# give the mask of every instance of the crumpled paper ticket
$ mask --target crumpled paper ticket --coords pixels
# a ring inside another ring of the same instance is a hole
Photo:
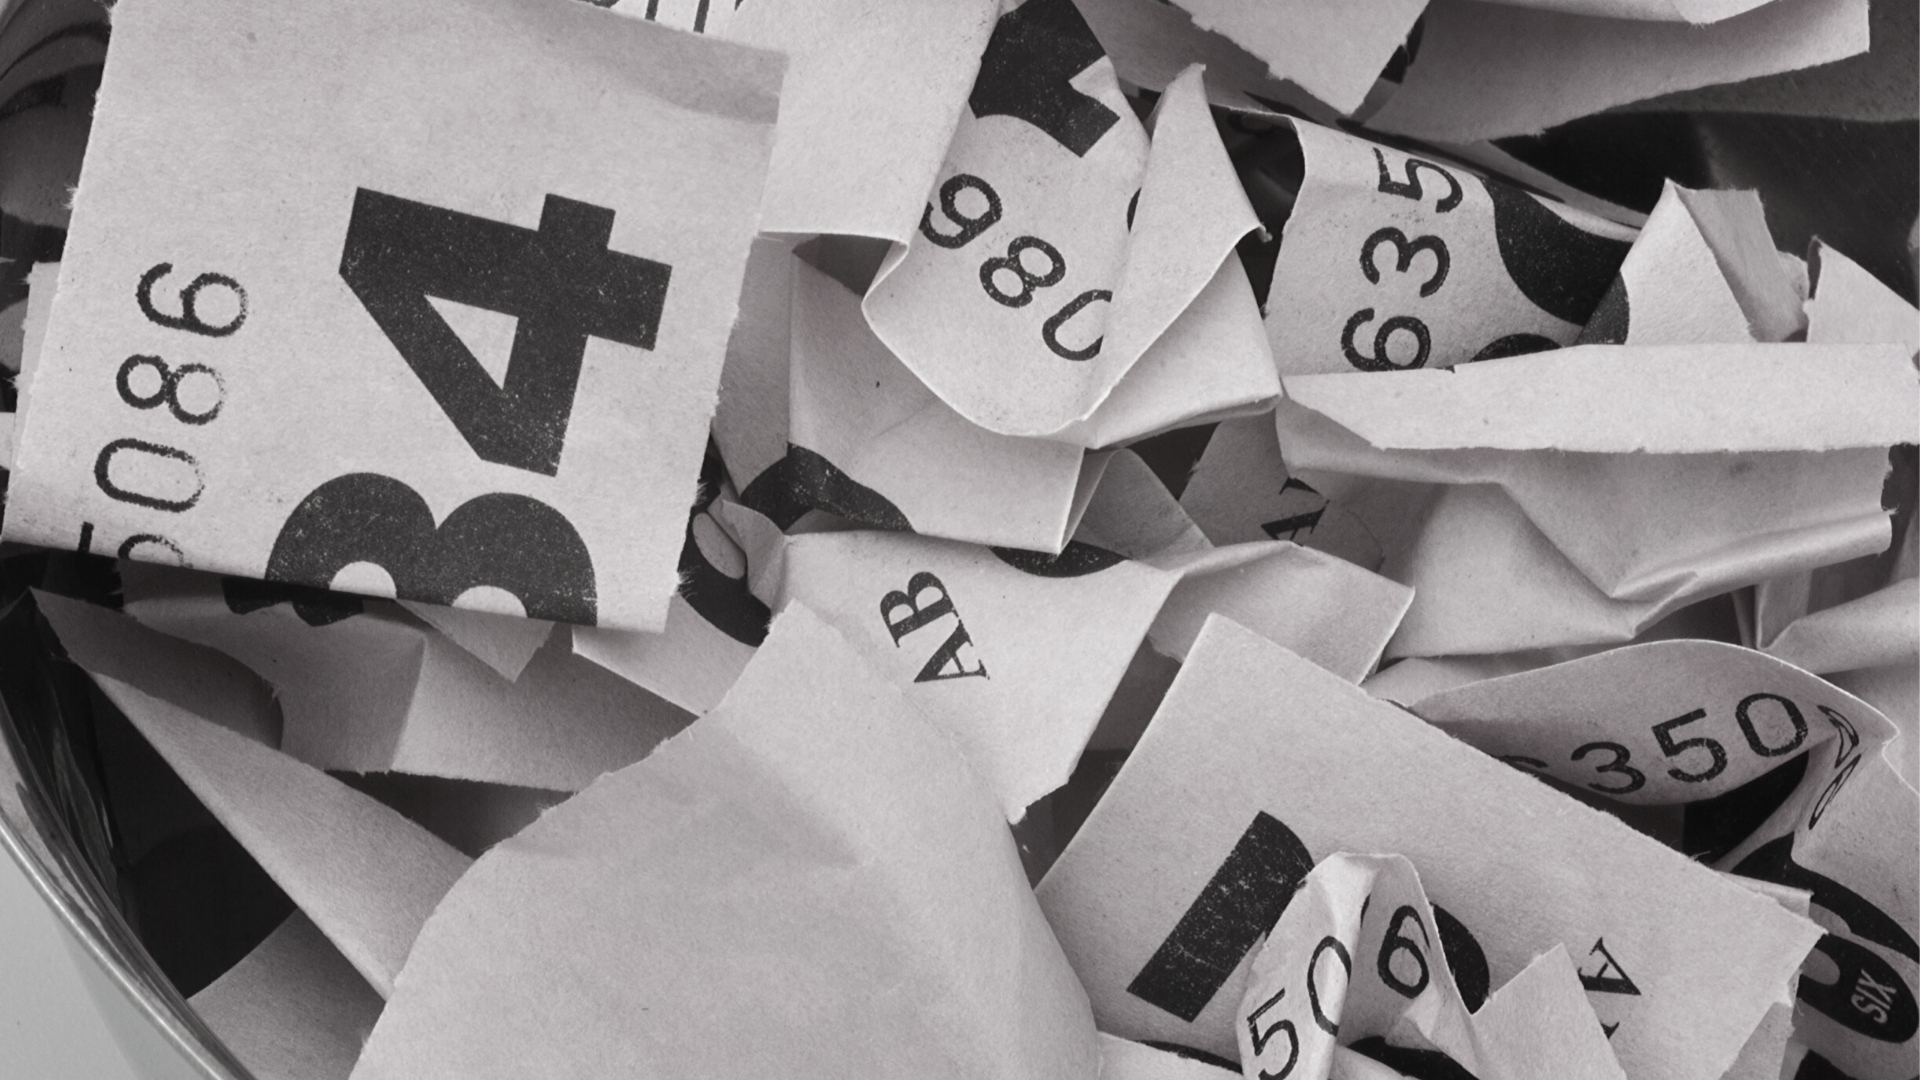
[[[604,0],[411,0],[368,9],[335,1],[121,0],[109,17],[89,0],[32,0],[0,22],[0,370],[8,541],[0,569],[12,620],[92,677],[94,708],[117,711],[289,899],[233,967],[191,996],[214,1060],[275,1080],[609,1074],[1367,1080],[1913,1080],[1920,979],[1920,546],[1914,456],[1920,314],[1884,256],[1854,261],[1755,192],[1697,188],[1714,163],[1629,191],[1555,157],[1604,109],[1689,107],[1909,119],[1893,5],[1860,0]],[[128,858],[109,827],[85,838],[88,854]]]
[[[281,581],[634,629],[660,629],[673,588],[675,560],[766,168],[783,64],[779,56],[681,35],[579,5],[478,6],[453,0],[396,6],[310,3],[268,9],[209,0],[117,8],[113,73],[106,78],[36,384],[35,431],[22,431],[5,523],[8,538]],[[502,125],[526,125],[541,141],[512,147],[496,138]]]

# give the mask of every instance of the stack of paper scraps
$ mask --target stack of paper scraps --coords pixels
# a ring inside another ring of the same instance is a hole
[[[592,0],[26,0],[0,26],[0,351],[18,406],[5,416],[7,565],[82,568],[9,597],[0,696],[43,666],[90,675],[91,733],[52,744],[92,794],[8,829],[72,844],[139,943],[126,956],[213,1077],[314,1080],[560,1076],[1348,1080],[1910,1080],[1920,1069],[1919,319],[1911,261],[1790,240],[1759,194],[1677,175],[1639,195],[1536,150],[1645,115],[1742,114],[1913,131],[1915,22],[1902,0]],[[195,829],[216,835],[237,875],[187,874],[205,911],[158,907],[153,867]],[[179,936],[224,918],[226,954]]]

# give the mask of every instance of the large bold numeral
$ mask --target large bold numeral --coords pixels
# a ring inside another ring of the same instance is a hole
[[[549,194],[537,230],[462,213],[366,189],[358,189],[339,267],[342,277],[474,451],[481,459],[547,475],[556,475],[589,335],[651,350],[663,310],[671,269],[667,264],[608,250],[614,211]],[[505,378],[498,385],[428,301],[428,295],[503,313],[518,320]]]
[[[1426,169],[1437,175],[1449,185],[1449,192],[1435,203],[1436,213],[1446,213],[1457,207],[1462,202],[1463,192],[1460,184],[1450,171],[1432,162],[1418,158],[1409,157],[1404,164],[1405,181],[1394,180],[1382,152],[1377,146],[1372,150],[1376,159],[1378,174],[1377,191],[1418,201],[1424,199],[1424,191],[1419,179],[1419,170]]]
[[[317,487],[290,514],[274,544],[265,573],[267,580],[327,588],[341,569],[356,562],[381,566],[392,577],[397,597],[447,605],[476,586],[495,586],[519,598],[528,617],[591,625],[596,621],[595,577],[589,551],[569,521],[552,507],[524,495],[499,493],[477,496],[458,507],[437,527],[426,503],[409,485],[379,474],[359,473],[338,477]]]

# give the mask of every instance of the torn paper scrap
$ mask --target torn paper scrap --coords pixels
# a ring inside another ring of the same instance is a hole
[[[188,1000],[194,1010],[259,1080],[346,1080],[385,1002],[303,913],[297,911],[229,971]]]
[[[730,490],[720,457],[710,451],[703,465],[701,492],[690,514],[679,566],[682,584],[670,604],[666,628],[659,633],[573,627],[573,652],[618,674],[690,713],[702,714],[720,701],[764,638],[771,611],[750,591],[748,556],[723,527],[713,511]]]
[[[790,537],[776,611],[797,600],[837,629],[883,677],[955,741],[1001,802],[1008,820],[1019,820],[1028,805],[1065,782],[1125,669],[1180,577],[1092,545],[1070,543],[1059,556],[968,545],[902,534],[855,531]]]
[[[1779,813],[1790,815],[1835,782],[1856,752],[1876,757],[1895,732],[1890,724],[1868,705],[1798,668],[1737,645],[1680,639],[1629,646],[1551,666],[1447,690],[1408,704],[1412,712],[1469,744],[1516,767],[1631,804],[1689,803],[1731,792],[1805,752],[1812,763]]]
[[[466,650],[508,680],[516,680],[553,631],[553,623],[509,614],[445,607],[401,599],[399,605],[437,630],[448,640]]]
[[[1581,806],[1222,618],[1204,629],[1159,711],[1115,781],[1036,891],[1086,988],[1103,1029],[1128,1038],[1161,1039],[1231,1055],[1249,953],[1285,908],[1286,898],[1319,858],[1337,851],[1395,851],[1416,862],[1432,900],[1451,912],[1483,961],[1490,987],[1509,980],[1542,952],[1563,944],[1580,968],[1593,1011],[1615,1029],[1611,1046],[1629,1075],[1718,1080],[1762,1017],[1775,992],[1819,937],[1818,928],[1597,812]],[[1348,780],[1355,761],[1367,762],[1365,782]],[[1567,851],[1581,852],[1577,869],[1566,868]]]
[[[1773,0],[1490,0],[1496,3],[1503,3],[1542,10],[1620,19],[1634,19],[1710,23],[1749,11]]]
[[[209,809],[381,995],[388,997],[421,925],[471,861],[408,819],[322,772],[110,678],[95,675],[98,684]]]
[[[1160,93],[1193,63],[1205,65],[1204,81],[1210,104],[1238,112],[1269,116],[1294,109],[1321,122],[1332,122],[1339,114],[1299,88],[1275,78],[1268,64],[1220,33],[1200,28],[1182,7],[1159,0],[1075,0],[1075,5],[1109,54],[1122,84]]]
[[[1668,181],[1613,283],[1578,338],[1578,343],[1647,345],[1785,340],[1805,320],[1772,250],[1764,219],[1758,220],[1757,237],[1746,230],[1714,230],[1751,238],[1742,248],[1764,247],[1755,258],[1742,259],[1733,245],[1717,245],[1707,223],[1724,218],[1702,212],[1737,192],[1690,192]],[[1754,277],[1765,275],[1771,304],[1751,304],[1770,316],[1765,337],[1758,325],[1752,325],[1740,296],[1757,297],[1759,290],[1742,290],[1730,272],[1744,270]],[[1759,210],[1756,198],[1740,221],[1750,225]]]
[[[1222,421],[1215,429],[1181,496],[1182,507],[1215,545],[1266,539],[1286,540],[1335,555],[1367,570],[1379,569],[1383,553],[1381,543],[1353,513],[1332,503],[1307,483],[1289,475],[1281,451],[1272,417],[1264,414]]]
[[[393,770],[551,789],[578,790],[600,774],[630,764],[691,720],[691,714],[576,655],[564,627],[554,633],[513,682],[391,603],[340,594],[301,593],[249,581],[159,567],[124,564],[128,613],[158,631],[220,650],[273,684],[285,719],[280,749],[318,768],[363,772]]]
[[[939,398],[868,329],[859,296],[811,266],[797,262],[794,267],[789,470],[817,472],[829,487],[828,498],[796,498],[870,527],[900,529],[972,542],[1054,551],[1066,540],[1066,528],[1081,469],[1081,450],[1061,442],[997,434],[971,422]]]
[[[1920,385],[1911,360],[1893,346],[1719,344],[1615,349],[1593,346],[1481,363],[1450,372],[1408,372],[1386,381],[1345,375],[1294,376],[1283,380],[1289,402],[1333,420],[1379,449],[1450,449],[1551,450],[1605,453],[1709,454],[1773,450],[1822,450],[1891,445],[1920,438],[1920,426],[1911,413]]]
[[[283,582],[630,629],[660,629],[675,583],[674,566],[759,207],[784,58],[571,3],[433,0],[397,7],[324,1],[285,7],[196,0],[116,11],[114,61],[103,81],[31,414],[21,430],[5,525],[7,538]],[[527,137],[501,141],[503,124]]]
[[[1427,0],[1383,0],[1362,4],[1330,4],[1320,0],[1278,0],[1266,3],[1246,3],[1239,0],[1176,0],[1192,17],[1196,26],[1224,35],[1267,63],[1272,75],[1298,85],[1340,113],[1351,114],[1367,96],[1382,69],[1405,42]]]
[[[1248,163],[1248,186],[1270,185],[1296,193],[1282,222],[1269,210],[1265,224],[1280,240],[1265,303],[1267,329],[1281,376],[1322,372],[1436,368],[1547,349],[1572,342],[1595,309],[1629,250],[1634,230],[1455,164],[1297,120],[1265,136],[1274,154]]]
[[[738,312],[728,343],[711,430],[713,442],[737,491],[743,491],[787,454],[793,260],[794,245],[788,240],[762,236],[753,240],[746,265]]]
[[[1489,1080],[1519,1080],[1551,1074],[1593,1080],[1625,1080],[1563,946],[1555,945],[1489,997],[1486,972],[1462,943],[1459,920],[1432,905],[1412,864],[1401,856],[1335,853],[1308,872],[1253,959],[1234,1027],[1241,1061],[1247,1076],[1284,1074],[1314,1080],[1330,1075],[1336,1048],[1345,1047],[1405,1072],[1409,1061],[1428,1061],[1431,1072],[1460,1072]]]
[[[1920,975],[1920,916],[1911,882],[1920,842],[1920,796],[1896,775],[1884,752],[1896,729],[1871,706],[1823,680],[1756,651],[1716,642],[1678,640],[1639,645],[1436,693],[1409,707],[1442,730],[1518,768],[1614,803],[1706,803],[1701,821],[1688,817],[1684,853],[1748,878],[1811,891],[1815,917],[1827,930],[1798,982],[1796,1036],[1849,1075],[1885,1080],[1910,1067],[1920,1021],[1913,990]],[[1767,784],[1777,793],[1737,830],[1711,813],[1712,807]]]
[[[638,1073],[693,1076],[764,1073],[823,1080],[859,1075],[1095,1079],[1101,1054],[1085,998],[1032,898],[997,803],[949,741],[830,628],[804,609],[788,608],[724,703],[651,758],[602,780],[481,858],[431,918],[353,1076],[363,1079]],[[754,1037],[741,1039],[737,1004],[752,999]]]
[[[279,747],[283,726],[272,687],[250,670],[218,650],[159,633],[122,614],[70,598],[34,590],[34,603],[48,620],[68,658],[90,673],[111,677],[265,745]]]
[[[1267,541],[1230,546],[1155,564],[1183,575],[1149,630],[1148,639],[1161,654],[1184,660],[1209,617],[1223,615],[1354,684],[1371,673],[1414,599],[1414,590],[1339,558],[1291,543]]]
[[[1859,343],[1896,342],[1905,346],[1911,355],[1920,353],[1920,311],[1839,251],[1822,243],[1815,243],[1810,258],[1814,271],[1813,292],[1806,303],[1807,339],[1810,343]]]
[[[1430,140],[1464,142],[1532,133],[1618,105],[1671,92],[1812,67],[1869,50],[1868,0],[1775,0],[1703,27],[1682,22],[1608,18],[1469,0],[1432,0],[1426,11],[1420,47],[1397,92],[1363,121],[1380,131]]]
[[[864,310],[876,334],[944,401],[969,420],[999,434],[1050,436],[1091,415],[1146,351],[1212,281],[1240,238],[1259,224],[1227,156],[1206,101],[1199,67],[1188,68],[1161,96],[1151,117],[1152,145],[1114,79],[1111,64],[1069,0],[1032,0],[1004,15],[983,64],[970,115],[964,116],[916,236],[888,256],[865,299]]]
[[[1223,1061],[1216,1064],[1209,1056],[1157,1047],[1100,1033],[1101,1080],[1232,1080],[1240,1074]]]
[[[1239,254],[1231,252],[1197,297],[1152,344],[1091,415],[1060,430],[1053,438],[1089,447],[1109,447],[1173,429],[1266,410],[1279,393],[1279,381],[1261,314]]]
[[[860,235],[902,242],[912,233],[978,72],[999,7],[993,0],[913,0],[876,5],[859,0],[758,0],[734,6],[722,37],[784,53],[789,58],[758,227],[764,233]]]

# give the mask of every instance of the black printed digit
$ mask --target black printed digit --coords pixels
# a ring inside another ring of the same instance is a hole
[[[1432,944],[1426,926],[1412,906],[1401,905],[1392,915],[1377,961],[1376,970],[1380,980],[1407,999],[1415,998],[1426,989],[1430,981],[1430,971],[1427,956]],[[1417,976],[1404,980],[1395,964],[1395,957],[1406,955],[1417,968]],[[1425,947],[1404,933],[1404,927],[1409,921],[1418,929]]]
[[[1351,956],[1344,944],[1334,937],[1326,935],[1316,946],[1308,964],[1307,981],[1311,1016],[1317,1026],[1329,1035],[1338,1037],[1338,1023],[1327,1016],[1320,999],[1318,973],[1322,956],[1330,953],[1340,962],[1345,978],[1350,979],[1352,968]]]
[[[1261,1017],[1284,998],[1285,992],[1283,988],[1250,1013],[1247,1019],[1252,1053],[1256,1058],[1262,1055],[1270,1042],[1277,1036],[1284,1035],[1288,1042],[1287,1058],[1278,1071],[1269,1072],[1263,1068],[1257,1073],[1262,1080],[1281,1080],[1288,1076],[1297,1063],[1300,1049],[1297,1031],[1291,1020],[1281,1018],[1263,1029],[1259,1023]]]
[[[1591,789],[1608,794],[1625,794],[1640,790],[1645,784],[1645,775],[1629,764],[1630,752],[1624,745],[1614,742],[1597,741],[1587,743],[1575,749],[1570,757],[1572,761],[1579,762],[1594,751],[1607,751],[1613,755],[1610,760],[1595,767],[1596,772],[1602,774],[1617,774],[1626,778],[1624,783],[1616,786],[1604,785],[1590,782],[1586,785]]]
[[[672,268],[664,263],[608,249],[615,211],[548,194],[537,230],[497,221],[363,188],[356,192],[339,268],[341,276],[472,449],[483,460],[550,476],[557,474],[588,336],[652,350],[664,309]],[[428,301],[428,295],[514,316],[518,321],[504,381],[497,383]]]
[[[1419,296],[1429,297],[1445,283],[1450,267],[1450,256],[1445,243],[1436,236],[1424,235],[1410,240],[1399,228],[1385,227],[1374,231],[1362,245],[1360,251],[1360,267],[1370,283],[1379,284],[1380,273],[1375,262],[1375,249],[1382,244],[1392,244],[1396,251],[1395,272],[1405,273],[1410,269],[1414,258],[1422,252],[1430,253],[1435,258],[1435,269],[1427,280],[1419,286]]]
[[[1034,290],[1058,284],[1067,273],[1064,259],[1056,248],[1045,240],[1032,236],[1019,236],[1011,242],[1005,256],[987,259],[980,267],[979,278],[984,291],[999,304],[1013,308],[1023,307],[1032,301]],[[1036,251],[1048,260],[1044,273],[1033,273],[1023,262],[1021,256],[1028,251]],[[1003,290],[998,285],[998,275],[1010,273],[1019,281],[1020,289],[1017,293]]]
[[[142,354],[129,357],[119,368],[116,378],[116,388],[122,401],[136,409],[152,409],[164,404],[175,418],[184,423],[197,426],[207,424],[217,417],[224,403],[224,382],[214,370],[202,364],[189,363],[173,369],[160,357]],[[201,376],[211,383],[215,391],[213,403],[202,411],[193,411],[182,404],[179,396],[181,384],[192,376]],[[143,372],[151,372],[158,384],[151,393],[141,394],[134,381]]]
[[[1804,743],[1808,733],[1808,726],[1802,713],[1792,701],[1779,695],[1768,693],[1757,693],[1748,696],[1738,703],[1735,710],[1736,718],[1750,748],[1758,755],[1765,757],[1783,756],[1796,750]],[[1751,711],[1756,704],[1763,701],[1776,702],[1792,726],[1793,734],[1790,740],[1779,746],[1770,745],[1762,738],[1755,725]]]
[[[1449,192],[1435,203],[1436,213],[1446,213],[1460,205],[1463,195],[1462,186],[1450,171],[1430,161],[1409,156],[1404,165],[1404,180],[1396,180],[1392,175],[1382,151],[1377,147],[1373,149],[1378,171],[1378,192],[1420,201],[1425,193],[1419,179],[1420,169],[1428,170],[1448,184]]]
[[[1071,301],[1043,324],[1042,335],[1043,341],[1055,355],[1071,361],[1085,361],[1099,355],[1104,339],[1103,335],[1095,337],[1090,344],[1077,348],[1069,348],[1061,343],[1058,335],[1063,326],[1092,303],[1112,300],[1112,292],[1104,289],[1087,290]]]
[[[499,493],[476,496],[454,509],[437,527],[426,501],[405,483],[380,474],[354,473],[325,482],[308,495],[288,517],[273,546],[266,569],[266,580],[327,588],[342,568],[359,561],[379,566],[391,576],[397,597],[449,606],[466,590],[482,585],[500,588],[519,599],[528,617],[591,625],[596,621],[595,575],[589,551],[570,522],[558,511],[525,495]]]
[[[949,178],[940,187],[938,196],[941,212],[959,228],[954,234],[943,234],[934,227],[931,203],[925,209],[920,227],[921,233],[931,242],[943,248],[958,249],[975,239],[1000,220],[1003,210],[1000,198],[991,185],[979,177],[962,173]],[[965,213],[959,202],[962,191],[975,191],[985,200],[986,209],[976,216]]]
[[[1356,369],[1366,371],[1410,370],[1422,367],[1431,354],[1431,335],[1426,325],[1419,319],[1409,316],[1394,316],[1383,321],[1375,331],[1372,355],[1363,355],[1355,348],[1354,337],[1357,330],[1376,316],[1374,308],[1364,308],[1350,316],[1343,330],[1340,344],[1345,358]],[[1395,332],[1404,332],[1412,335],[1416,345],[1415,356],[1403,363],[1395,364],[1389,354],[1389,346]]]
[[[1669,775],[1684,782],[1695,783],[1709,781],[1724,772],[1728,763],[1728,757],[1723,747],[1718,741],[1702,736],[1676,740],[1671,733],[1676,729],[1705,718],[1706,709],[1695,709],[1681,716],[1653,725],[1651,729],[1663,753],[1670,759],[1695,748],[1707,750],[1711,762],[1706,768],[1696,772],[1689,772],[1673,766],[1667,770]]]
[[[235,279],[220,273],[202,273],[195,277],[179,294],[180,314],[176,316],[159,311],[153,302],[152,291],[160,279],[173,271],[173,264],[162,262],[148,269],[137,284],[135,296],[138,307],[149,320],[161,326],[216,338],[230,336],[244,324],[248,311],[246,291]],[[209,323],[200,317],[197,306],[201,292],[210,287],[217,287],[230,293],[237,310],[228,321],[220,324]]]
[[[204,479],[199,462],[193,455],[178,449],[134,438],[121,438],[108,443],[96,457],[94,472],[97,485],[103,493],[116,500],[150,509],[178,513],[194,507],[204,490]],[[171,474],[176,481],[191,481],[192,490],[187,494],[185,482],[172,485],[180,494],[145,492],[135,490],[116,479],[114,466],[123,460],[129,462],[145,461],[148,480],[163,474]]]

